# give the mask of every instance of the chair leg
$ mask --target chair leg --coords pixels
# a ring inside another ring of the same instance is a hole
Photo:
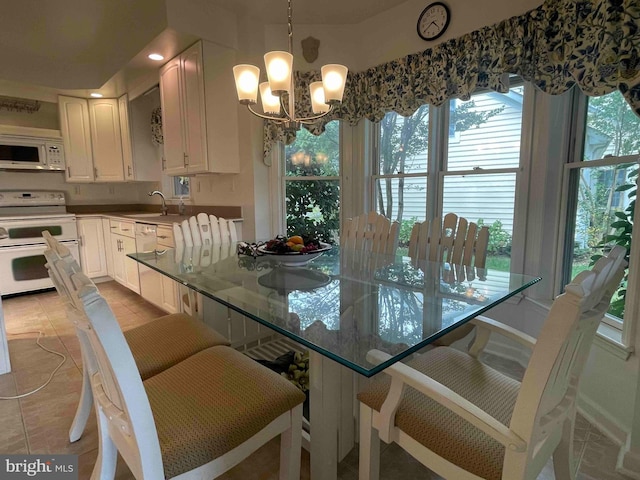
[[[117,449],[110,437],[108,431],[108,421],[101,409],[97,407],[96,410],[98,425],[99,440],[98,455],[94,468],[91,475],[91,480],[114,480],[117,463]]]
[[[562,436],[560,442],[554,451],[553,458],[554,471],[556,480],[575,480],[575,474],[573,462],[573,449],[574,427],[574,420],[569,418],[564,421]]]
[[[302,431],[302,403],[291,410],[291,425],[289,429],[281,434],[280,455],[280,480],[299,480],[300,476],[301,447]]]
[[[373,412],[371,408],[361,403],[360,406],[360,435],[359,458],[359,480],[379,480],[380,451],[380,441],[378,433],[372,426]]]
[[[83,361],[82,388],[79,403],[69,433],[70,442],[74,442],[80,439],[84,431],[93,403],[93,395],[91,389],[88,371],[88,365],[83,354]]]

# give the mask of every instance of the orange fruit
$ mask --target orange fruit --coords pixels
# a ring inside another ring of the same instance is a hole
[[[304,244],[303,240],[301,236],[296,235],[291,237],[288,240],[288,242],[292,242],[291,243],[303,245]]]

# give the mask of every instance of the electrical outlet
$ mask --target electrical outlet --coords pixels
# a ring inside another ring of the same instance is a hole
[[[80,195],[80,186],[75,186],[74,189],[74,194],[76,195]]]

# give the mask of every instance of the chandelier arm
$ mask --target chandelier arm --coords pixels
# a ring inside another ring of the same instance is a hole
[[[251,108],[251,105],[247,104],[247,109],[253,114],[257,116],[266,120],[270,120],[283,122],[284,121],[288,121],[288,118],[280,117],[276,117],[263,114]]]
[[[320,118],[324,117],[333,111],[333,105],[331,105],[329,110],[320,114],[314,116],[302,118],[295,119],[295,121],[305,124],[310,124],[314,123],[314,121]]]

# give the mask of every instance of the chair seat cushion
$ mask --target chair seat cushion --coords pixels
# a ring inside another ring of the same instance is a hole
[[[131,350],[142,379],[144,380],[165,370],[170,367],[207,348],[218,345],[230,345],[227,339],[200,321],[182,313],[177,313],[160,317],[148,323],[124,332],[124,335]]]
[[[411,388],[406,388],[403,398],[396,413],[395,426],[436,454],[485,480],[500,480],[502,473],[505,447],[462,418],[428,397]],[[511,419],[520,383],[483,364],[467,354],[448,347],[437,347],[407,364],[453,390],[507,426]],[[382,373],[358,397],[361,402],[379,412],[389,390],[390,376]]]
[[[284,378],[230,347],[216,346],[200,352],[144,382],[158,434],[166,478],[170,478],[203,465],[228,452],[250,438],[276,418],[304,401],[305,395]]]

